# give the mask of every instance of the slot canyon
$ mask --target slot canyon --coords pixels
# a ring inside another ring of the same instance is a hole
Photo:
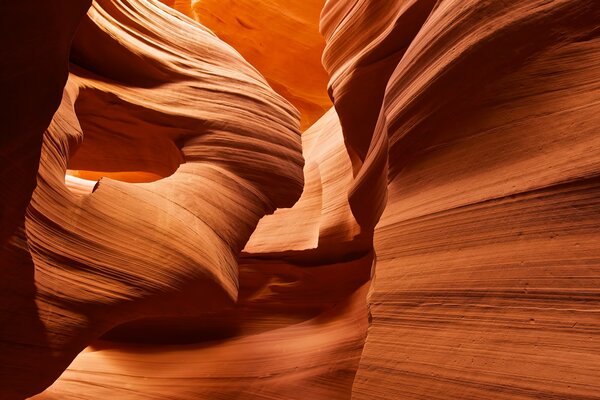
[[[0,400],[428,400],[600,400],[600,0],[3,0],[0,6],[2,88],[0,158]]]

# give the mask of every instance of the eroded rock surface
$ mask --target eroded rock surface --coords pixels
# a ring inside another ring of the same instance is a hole
[[[268,87],[265,81],[237,52],[205,29],[160,3],[129,1],[94,1],[73,42],[71,74],[60,106],[44,136],[37,186],[28,208],[25,233],[34,268],[30,309],[17,311],[2,341],[19,341],[22,351],[9,346],[3,367],[17,372],[20,384],[8,389],[11,373],[2,384],[7,396],[18,398],[52,382],[84,347],[114,326],[139,318],[167,315],[193,315],[232,306],[238,295],[237,258],[260,218],[279,207],[292,206],[304,186],[297,111]],[[77,170],[102,171],[108,170],[152,172],[163,178],[149,183],[130,184],[103,177],[89,194],[75,194],[64,185],[67,166]],[[90,155],[69,165],[69,158],[82,140]],[[27,325],[39,320],[41,337],[29,335]]]
[[[598,213],[600,62],[597,24],[600,7],[592,2],[568,1],[485,2],[486,1],[328,1],[321,25],[328,42],[324,59],[332,78],[330,85],[357,176],[349,201],[361,227],[374,227],[374,248],[377,255],[376,272],[369,300],[372,321],[352,392],[355,399],[462,399],[597,398],[600,357],[598,295],[600,227]]]
[[[321,56],[325,43],[319,31],[319,16],[325,0],[161,0],[165,3],[203,24],[241,53],[243,57],[259,70],[273,89],[293,104],[301,113],[301,129],[304,131],[320,118],[332,105],[326,90],[328,76],[321,63]]]
[[[111,396],[126,399],[598,399],[600,368],[600,219],[600,37],[600,4],[585,0],[526,1],[440,0],[217,1],[99,0],[91,3],[34,7],[35,1],[2,7],[8,17],[3,78],[15,100],[3,109],[8,134],[2,143],[2,222],[0,361],[0,399],[100,399]]]

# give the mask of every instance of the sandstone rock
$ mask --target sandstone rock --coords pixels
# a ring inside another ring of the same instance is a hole
[[[111,396],[121,399],[600,399],[599,247],[600,243],[600,55],[600,5],[593,1],[375,0],[283,1],[96,0],[84,18],[87,3],[33,7],[32,2],[1,6],[6,20],[4,75],[6,107],[2,107],[8,135],[2,141],[2,246],[0,262],[0,399],[93,400]],[[325,75],[318,64],[322,53],[333,109],[325,95]],[[316,33],[321,7],[320,28],[327,46]]]
[[[7,349],[3,367],[14,371],[2,384],[3,398],[29,394],[54,380],[86,345],[109,329],[124,322],[149,316],[197,314],[229,306],[238,298],[237,257],[261,217],[279,207],[292,205],[303,190],[302,163],[297,111],[269,88],[263,78],[230,47],[206,30],[159,3],[128,1],[95,1],[73,42],[71,75],[59,109],[44,136],[37,186],[28,209],[26,224],[27,243],[35,268],[31,309],[23,310],[2,336]],[[103,178],[90,194],[76,195],[64,183],[67,166],[79,170],[103,171],[107,169],[152,171],[165,178],[154,182],[134,184]],[[69,158],[82,140],[87,157],[69,166]],[[44,338],[28,334],[28,325],[38,319]],[[18,384],[8,388],[7,382],[17,374]]]
[[[325,0],[163,0],[169,5],[203,24],[241,53],[244,58],[260,71],[274,90],[291,102],[301,112],[301,127],[304,132],[331,107],[326,88],[328,77],[321,63],[321,56],[325,43],[319,32],[319,15]]]
[[[595,378],[600,364],[597,309],[598,247],[598,134],[599,69],[597,24],[600,8],[595,3],[574,1],[550,2],[532,1],[506,3],[477,1],[407,2],[329,1],[324,11],[322,29],[328,40],[324,61],[332,77],[330,85],[357,176],[349,200],[361,228],[375,226],[374,244],[377,260],[373,289],[369,297],[372,320],[352,393],[355,399],[463,399],[596,398],[599,388]]]

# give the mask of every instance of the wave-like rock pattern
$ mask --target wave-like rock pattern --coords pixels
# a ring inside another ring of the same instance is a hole
[[[600,4],[584,0],[530,0],[505,2],[478,0],[328,0],[322,9],[321,30],[327,43],[323,55],[334,110],[323,101],[322,75],[313,69],[321,44],[313,34],[321,2],[246,1],[96,0],[84,18],[86,2],[75,4],[61,18],[53,8],[38,29],[39,14],[13,32],[36,46],[27,54],[11,41],[6,48],[16,61],[4,68],[11,89],[20,90],[6,119],[12,135],[2,145],[2,185],[16,190],[0,196],[3,217],[0,268],[0,399],[95,399],[111,396],[127,399],[473,399],[599,399],[600,351],[599,331],[600,151]],[[5,6],[17,26],[33,8],[19,5]],[[284,97],[300,107],[304,128],[320,114],[325,114],[300,136],[300,115]],[[40,150],[36,189],[32,180]],[[215,28],[218,38],[196,20]]]
[[[239,51],[245,59],[258,69],[272,87],[294,105],[301,113],[301,129],[304,131],[320,118],[332,105],[326,90],[328,76],[321,63],[321,56],[325,43],[319,31],[319,16],[324,0],[161,0],[165,3],[201,23]]]
[[[27,244],[34,263],[32,306],[13,322],[16,332],[9,331],[3,339],[25,347],[7,357],[5,368],[22,369],[16,375],[28,374],[29,383],[10,387],[8,379],[2,382],[3,398],[18,398],[35,393],[55,379],[87,344],[114,326],[139,318],[167,315],[194,315],[232,306],[238,295],[237,258],[261,217],[280,207],[291,206],[302,192],[303,179],[297,111],[271,90],[262,77],[231,48],[204,28],[158,2],[94,1],[73,42],[71,75],[59,109],[44,136],[37,186],[27,212],[26,229]],[[134,185],[103,177],[88,195],[70,191],[64,183],[70,156],[83,139],[82,148],[91,156],[78,160],[75,169],[101,171],[107,166],[123,171],[138,170],[156,172],[164,179]],[[39,320],[43,338],[28,333],[25,326],[17,326],[22,321]]]
[[[216,313],[196,308],[196,314],[156,316],[126,323],[114,329],[77,358],[58,381],[35,399],[96,399],[113,394],[130,399],[146,399],[168,397],[183,399],[296,399],[315,398],[344,399],[350,396],[368,325],[366,298],[372,266],[372,253],[357,234],[358,227],[351,214],[346,194],[352,179],[350,161],[346,153],[337,114],[332,109],[302,136],[305,165],[306,190],[293,208],[280,210],[262,219],[243,252],[239,267],[239,296],[234,307],[225,307]],[[71,190],[85,191],[85,182],[69,179]],[[340,247],[336,255],[331,252],[331,242]],[[185,300],[198,305],[198,300],[187,296]],[[149,363],[158,367],[148,371]]]
[[[592,1],[539,1],[501,2],[449,1],[329,1],[323,11],[322,28],[328,40],[325,63],[331,73],[331,89],[350,153],[354,154],[356,179],[349,200],[361,227],[374,226],[383,211],[373,236],[377,260],[373,289],[369,297],[372,320],[353,391],[355,399],[461,399],[598,398],[599,352],[598,280],[600,269],[597,249],[600,242],[598,211],[600,73],[598,28],[600,7]],[[377,89],[369,107],[363,95],[366,85]],[[367,107],[366,119],[356,124],[358,108]]]
[[[354,378],[367,330],[366,286],[360,283],[368,279],[371,259],[367,256],[354,262],[306,267],[276,262],[245,260],[240,263],[240,296],[236,308],[217,317],[205,316],[200,320],[144,321],[133,327],[122,327],[120,332],[112,333],[122,342],[104,341],[81,353],[55,384],[34,399],[96,399],[113,395],[129,399],[175,398],[180,399],[300,399],[313,398],[346,399],[350,397]],[[194,343],[172,344],[174,333]],[[123,344],[122,340],[133,340],[136,344]],[[160,343],[146,343],[153,340]]]
[[[280,253],[282,257],[300,257],[312,262],[322,263],[326,260],[346,259],[371,250],[370,235],[361,234],[361,230],[350,209],[347,193],[352,183],[352,166],[344,145],[342,132],[337,112],[332,108],[318,121],[302,135],[302,147],[306,162],[304,167],[305,185],[302,195],[293,208],[277,210],[273,215],[267,216],[261,220],[243,251],[251,254]]]

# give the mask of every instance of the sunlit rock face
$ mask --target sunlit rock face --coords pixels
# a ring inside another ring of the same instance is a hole
[[[270,399],[595,399],[600,391],[600,218],[600,37],[600,4],[591,1],[373,0],[283,1],[98,0],[48,5],[32,1],[0,6],[5,28],[3,115],[7,135],[2,137],[2,246],[0,262],[0,399]]]
[[[293,104],[301,113],[301,127],[304,131],[332,106],[326,90],[328,76],[321,63],[321,57],[325,43],[319,31],[319,16],[325,0],[161,0],[165,3],[203,24],[241,53],[243,57],[259,70],[273,89]]]

